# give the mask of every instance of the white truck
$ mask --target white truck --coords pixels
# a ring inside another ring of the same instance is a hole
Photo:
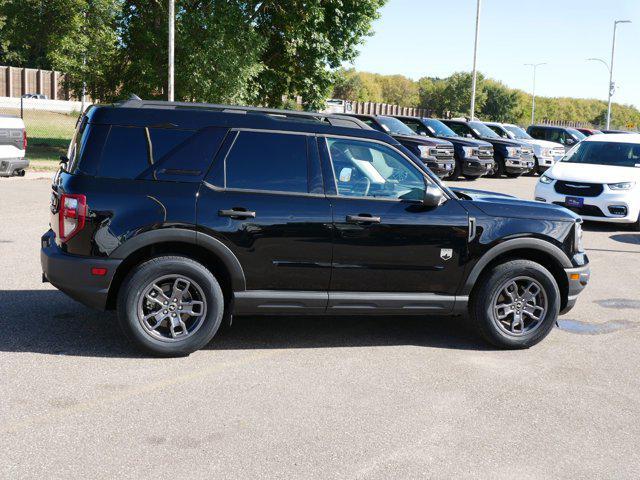
[[[27,145],[27,136],[25,126],[23,121],[20,117],[9,115],[0,115],[0,177],[20,176],[24,176],[25,170],[29,165],[29,161],[25,158],[25,154]]]

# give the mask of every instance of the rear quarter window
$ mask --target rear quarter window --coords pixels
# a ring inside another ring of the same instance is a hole
[[[98,171],[98,176],[104,177],[124,179],[134,179],[152,165],[152,161],[149,154],[145,128],[135,127],[112,126],[107,137],[103,150]]]

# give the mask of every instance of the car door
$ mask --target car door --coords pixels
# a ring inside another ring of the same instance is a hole
[[[331,269],[332,231],[330,204],[323,191],[317,147],[313,136],[299,133],[242,130],[230,132],[200,191],[197,210],[198,227],[201,231],[223,242],[238,259],[244,272],[247,292],[236,293],[236,313],[251,313],[256,310],[263,312],[302,308],[322,310],[326,307]]]
[[[329,310],[386,309],[417,313],[421,310],[449,310],[452,306],[451,301],[460,281],[467,247],[468,231],[468,213],[456,199],[448,198],[437,208],[425,208],[422,203],[426,184],[437,184],[407,156],[384,142],[329,136],[319,138],[319,147],[325,167],[325,188],[331,201],[335,231],[329,301]]]

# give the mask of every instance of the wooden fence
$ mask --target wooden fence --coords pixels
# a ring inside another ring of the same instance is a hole
[[[410,107],[403,107],[395,105],[371,102],[359,102],[353,101],[351,103],[352,109],[352,113],[358,114],[389,115],[399,115],[408,116],[429,117],[431,112],[425,109]]]
[[[66,74],[60,72],[54,71],[6,66],[0,66],[0,97],[18,98],[25,94],[45,94],[49,99],[56,100],[79,100],[71,95],[68,86]]]

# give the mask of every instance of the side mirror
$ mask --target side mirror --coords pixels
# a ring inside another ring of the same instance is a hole
[[[420,133],[419,131],[419,135],[423,136],[427,136],[427,134],[423,131],[421,131]]]
[[[444,199],[444,195],[441,189],[435,186],[431,185],[427,185],[425,190],[423,199],[422,204],[426,207],[432,208],[440,205]]]
[[[468,133],[464,136],[467,138],[474,138],[472,134]]]
[[[59,158],[59,160],[61,164],[65,164],[69,162],[69,158],[65,155],[61,155]]]
[[[576,142],[576,140],[570,137],[568,137],[565,139],[566,145],[570,146],[575,144]]]

